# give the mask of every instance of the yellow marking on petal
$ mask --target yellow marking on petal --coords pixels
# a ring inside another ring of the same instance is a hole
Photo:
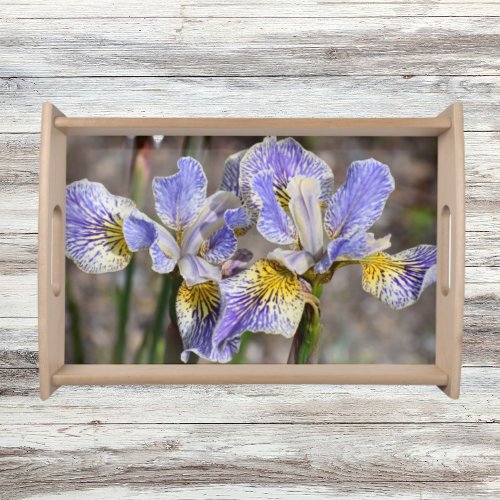
[[[196,318],[197,321],[201,321],[208,316],[213,315],[219,306],[221,301],[218,288],[215,282],[210,281],[209,281],[189,287],[184,281],[181,285],[178,292],[176,305],[180,323],[184,321],[192,321]]]

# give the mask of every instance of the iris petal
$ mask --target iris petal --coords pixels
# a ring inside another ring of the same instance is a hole
[[[124,219],[129,215],[135,205],[131,200],[110,194],[108,190],[101,184],[84,179],[70,184],[66,189],[66,256],[75,262],[78,268],[87,273],[97,273],[112,272],[121,270],[129,264],[132,254],[127,246],[122,229]]]
[[[366,234],[362,231],[356,231],[351,236],[338,238],[333,240],[328,243],[325,253],[321,259],[315,266],[314,270],[318,273],[326,273],[337,259],[348,256],[352,258],[360,258],[366,255]]]
[[[182,239],[182,254],[197,254],[205,240],[213,233],[223,226],[225,222],[224,216],[226,211],[237,207],[241,203],[236,195],[232,193],[223,191],[218,191],[206,199],[198,216],[189,228],[184,233]]]
[[[130,215],[124,220],[123,229],[125,239],[130,250],[135,252],[148,247],[152,260],[152,268],[155,272],[162,273],[170,273],[174,268],[180,255],[180,250],[176,241],[168,231],[138,210],[134,209]]]
[[[323,220],[320,201],[321,191],[321,186],[317,179],[301,176],[297,176],[292,179],[288,185],[287,190],[290,197],[289,207],[291,215],[297,229],[298,235],[302,248],[309,253],[316,259],[321,255],[323,248]]]
[[[157,214],[165,225],[170,228],[179,231],[189,226],[195,219],[199,213],[206,197],[207,183],[207,179],[199,162],[190,157],[182,157],[178,161],[179,172],[169,177],[155,177],[153,180],[153,191],[155,199],[155,206]]]
[[[394,188],[394,180],[387,166],[373,159],[353,162],[348,170],[345,182],[335,193],[330,200],[325,215],[325,229],[330,239],[342,236],[346,236],[355,228],[366,230],[380,217],[387,199]]]
[[[245,207],[238,207],[238,208],[227,210],[225,214],[225,221],[229,228],[234,230],[237,236],[241,236],[245,234],[251,228],[253,224],[251,220],[248,212]]]
[[[201,257],[193,255],[185,255],[178,262],[179,271],[185,280],[187,285],[191,286],[208,281],[217,281],[221,279],[221,271],[218,267],[211,264]]]
[[[308,269],[314,265],[314,257],[308,252],[303,250],[299,251],[278,248],[268,254],[267,259],[276,260],[281,263],[290,270],[300,275],[304,274]]]
[[[232,357],[239,347],[239,340],[229,343],[220,351],[214,348],[212,336],[221,310],[221,298],[219,290],[215,282],[210,281],[189,287],[184,281],[180,286],[176,300],[176,310],[179,329],[183,343],[183,351],[180,358],[184,362],[188,362],[190,351],[203,358],[211,361],[224,363],[230,361]]]
[[[381,252],[391,247],[391,233],[383,237],[384,238],[375,239],[373,233],[366,233],[366,256],[371,255],[378,252]]]
[[[436,281],[436,260],[437,254],[436,247],[431,245],[420,245],[391,256],[382,252],[367,257],[359,261],[363,269],[362,282],[363,289],[394,309],[401,309],[410,305],[417,301],[424,289]]]
[[[240,194],[251,215],[253,221],[257,220],[259,208],[259,200],[255,198],[253,191],[253,181],[256,175],[263,170],[271,170],[273,174],[273,184],[276,197],[281,205],[286,207],[289,199],[286,189],[290,180],[298,175],[316,178],[321,183],[321,200],[326,201],[331,195],[333,188],[333,174],[329,166],[317,156],[303,148],[294,138],[288,138],[278,141],[273,137],[266,137],[264,141],[251,147],[243,157],[240,164]]]
[[[265,170],[254,176],[253,187],[254,191],[259,200],[260,212],[258,217],[257,228],[260,233],[269,241],[279,244],[292,244],[296,242],[296,236],[294,224],[291,218],[279,204],[275,196],[273,189],[273,172],[269,170]]]
[[[238,196],[240,191],[239,184],[240,170],[240,166],[241,160],[247,151],[248,150],[243,150],[228,157],[225,162],[224,169],[220,189],[226,191],[232,192]]]
[[[204,243],[200,253],[202,257],[212,264],[221,264],[232,257],[236,250],[237,246],[237,240],[234,231],[225,224],[211,235]]]
[[[224,349],[227,344],[239,339],[243,331],[262,332],[273,334],[279,334],[289,338],[293,337],[301,318],[304,306],[304,294],[298,276],[277,262],[266,259],[262,259],[253,264],[250,268],[219,282],[224,301],[224,305],[221,318],[214,334],[214,343],[217,348]]]

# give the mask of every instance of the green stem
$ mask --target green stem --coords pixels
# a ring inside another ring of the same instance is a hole
[[[314,281],[312,285],[312,296],[317,300],[312,300],[306,303],[301,321],[293,340],[292,348],[289,359],[289,363],[302,364],[312,364],[317,362],[318,350],[318,346],[322,331],[322,326],[320,316],[320,309],[316,303],[322,295],[322,284],[318,281]]]
[[[171,274],[166,274],[162,276],[162,284],[156,307],[152,330],[152,339],[148,359],[148,363],[162,363],[163,357],[163,353],[161,349],[162,345],[162,334],[164,331],[166,317],[172,291],[173,280]],[[163,343],[163,347],[165,347],[164,342]]]
[[[120,364],[124,362],[126,347],[126,331],[132,287],[133,276],[135,265],[135,260],[133,255],[131,260],[125,271],[125,282],[123,290],[118,292],[118,336],[114,355],[113,362]]]
[[[71,328],[70,328],[72,340],[74,364],[81,364],[85,363],[84,356],[84,352],[81,334],[80,316],[78,307],[73,295],[71,281],[68,273],[66,276],[66,294],[67,306]]]

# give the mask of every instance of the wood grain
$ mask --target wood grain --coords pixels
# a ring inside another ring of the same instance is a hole
[[[500,458],[500,437],[495,424],[453,424],[426,426],[415,424],[310,424],[299,427],[293,424],[241,424],[236,426],[223,424],[154,424],[114,424],[110,434],[108,426],[93,423],[86,425],[57,424],[41,425],[2,425],[2,453],[0,459],[3,483],[19,482],[19,477],[39,478],[38,493],[66,488],[74,483],[113,486],[123,484],[158,484],[170,486],[228,484],[244,481],[261,485],[334,485],[338,483],[372,481],[377,477],[399,481],[404,477],[406,481],[494,481],[498,479],[498,462]],[[477,447],[482,449],[481,461],[477,460]]]
[[[141,7],[134,1],[60,0],[0,1],[0,110],[0,312],[0,400],[0,498],[57,498],[83,495],[87,498],[394,498],[499,498],[498,373],[500,355],[499,276],[500,179],[499,160],[499,110],[498,1],[299,0],[287,3],[264,0],[234,1],[154,0]],[[462,398],[452,402],[432,388],[254,386],[230,387],[65,387],[44,404],[38,400],[35,288],[38,153],[41,103],[49,99],[72,116],[240,116],[323,117],[434,116],[456,99],[464,102],[467,197],[467,235],[464,364],[485,366],[463,368]]]
[[[151,424],[244,423],[288,423],[292,424],[337,423],[412,423],[416,424],[451,423],[489,423],[498,421],[500,406],[497,390],[500,379],[500,369],[473,367],[464,367],[462,393],[458,401],[446,399],[438,389],[433,387],[387,386],[284,385],[134,386],[112,386],[100,387],[84,386],[62,387],[47,401],[41,402],[38,397],[38,378],[36,369],[0,369],[0,410],[3,424],[88,424],[94,421],[104,425],[122,423]]]
[[[327,77],[282,77],[277,70],[273,77],[226,77],[186,78],[150,77],[146,78],[128,77],[105,78],[93,77],[55,78],[0,78],[0,104],[3,116],[0,126],[0,133],[39,133],[41,104],[49,99],[69,116],[192,117],[354,117],[434,117],[454,101],[464,102],[465,131],[500,132],[499,79],[491,76],[417,76],[412,78],[373,76]],[[214,65],[213,72],[220,70]]]
[[[426,18],[367,18],[351,18],[349,24],[342,18],[289,18],[285,24],[272,19],[213,18],[203,19],[183,17],[179,18],[117,19],[95,19],[90,23],[73,24],[70,30],[66,20],[48,19],[0,20],[0,30],[5,41],[0,76],[53,77],[62,73],[67,76],[124,76],[134,67],[136,76],[210,76],[216,72],[217,76],[245,75],[250,77],[276,75],[278,64],[280,76],[405,75],[498,75],[497,55],[489,48],[500,44],[500,24],[497,18],[435,18],[431,24]]]
[[[411,16],[436,17],[471,16],[499,17],[495,7],[499,1],[485,0],[463,1],[451,0],[422,0],[411,2],[383,0],[331,0],[327,1],[315,0],[296,0],[290,3],[272,2],[265,0],[253,0],[242,2],[235,0],[218,0],[214,9],[214,2],[194,0],[171,0],[167,3],[161,0],[148,0],[148,10],[138,9],[135,0],[114,0],[107,3],[108,8],[103,8],[102,2],[98,0],[69,1],[57,0],[32,0],[28,2],[20,0],[3,0],[0,18],[25,19],[54,18],[75,19],[112,18],[117,17],[136,18],[140,17],[157,18],[188,18],[192,17],[209,18],[239,17],[262,18],[275,18],[280,19],[294,17],[305,19],[317,17],[378,17]]]

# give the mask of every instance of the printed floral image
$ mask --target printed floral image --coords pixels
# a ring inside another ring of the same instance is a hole
[[[432,241],[424,241],[396,252],[391,252],[391,233],[379,233],[373,229],[398,187],[388,165],[374,158],[359,159],[343,167],[344,182],[335,183],[337,173],[320,154],[307,149],[295,138],[264,137],[243,150],[230,153],[221,166],[218,189],[209,190],[209,179],[213,174],[202,165],[203,150],[209,147],[210,138],[186,138],[176,159],[176,172],[171,175],[151,175],[151,158],[161,138],[135,138],[128,196],[121,196],[106,187],[106,183],[81,178],[68,183],[66,195],[66,255],[80,274],[95,275],[119,273],[123,278],[116,291],[117,336],[112,362],[130,362],[130,340],[127,332],[133,294],[139,280],[161,280],[161,287],[155,294],[155,304],[131,362],[174,363],[212,362],[216,363],[243,362],[253,338],[281,336],[289,351],[283,362],[300,364],[325,362],[321,354],[325,330],[336,332],[335,317],[330,325],[324,323],[325,310],[336,305],[324,298],[324,292],[347,267],[358,266],[360,274],[348,287],[359,288],[394,311],[410,308],[436,279],[436,248]],[[67,282],[67,310],[75,352],[75,362],[84,362],[80,314],[72,282]],[[140,277],[134,266],[137,258],[147,263]],[[391,232],[404,231],[405,217],[401,217],[398,228],[390,228]],[[152,193],[153,202],[147,203],[149,188]]]

